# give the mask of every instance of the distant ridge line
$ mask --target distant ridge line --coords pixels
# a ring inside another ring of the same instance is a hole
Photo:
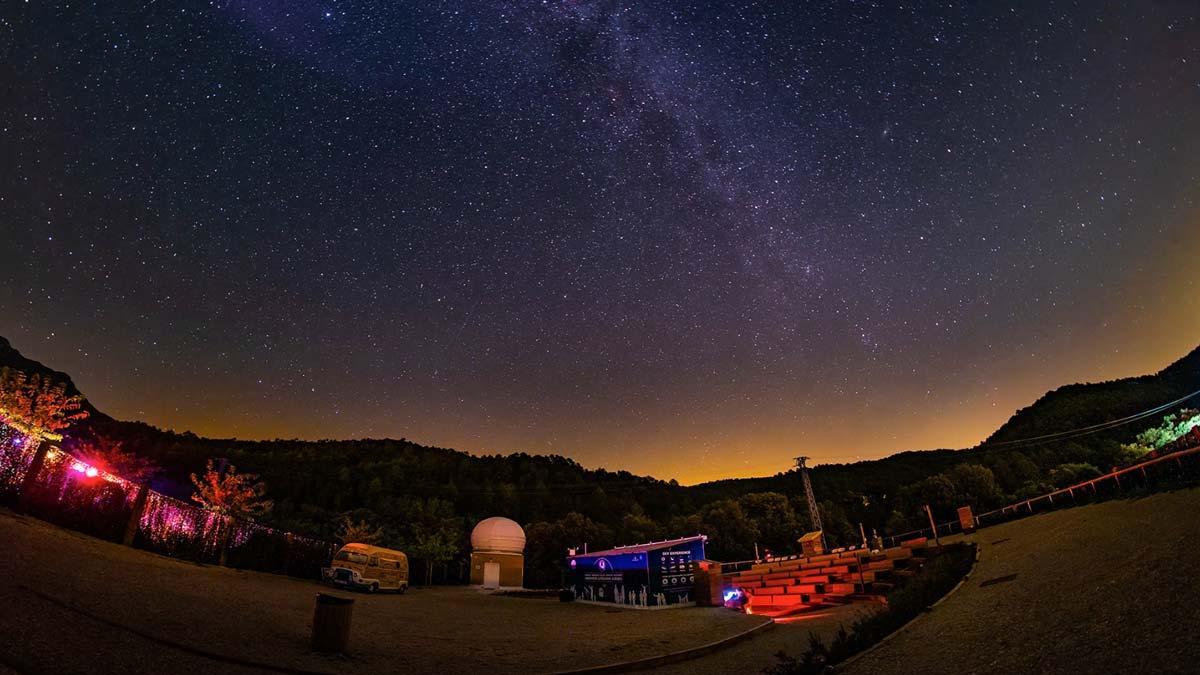
[[[1002,447],[1046,441],[1080,437],[1125,425],[1155,415],[1183,402],[1200,395],[1200,389],[1188,395],[1170,402],[1136,414],[1122,418],[1075,429],[1019,439],[989,443],[985,443],[985,447]]]

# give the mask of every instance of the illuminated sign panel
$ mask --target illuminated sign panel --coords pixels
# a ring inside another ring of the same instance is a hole
[[[645,608],[692,604],[697,563],[704,559],[704,536],[696,536],[687,538],[620,548],[568,557],[568,578],[578,600],[618,604],[636,608]]]

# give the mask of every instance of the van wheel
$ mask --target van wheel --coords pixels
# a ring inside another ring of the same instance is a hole
[[[378,583],[373,583],[369,588],[368,592],[373,594],[378,592],[379,588],[379,587]]]
[[[407,585],[403,585],[398,589],[398,593],[400,594],[404,594],[408,589]]]

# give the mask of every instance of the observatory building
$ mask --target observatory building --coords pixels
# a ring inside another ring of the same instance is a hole
[[[524,531],[517,522],[503,517],[490,517],[478,523],[471,533],[471,544],[472,548],[470,578],[471,584],[485,588],[519,588],[523,586],[523,552],[526,540]]]

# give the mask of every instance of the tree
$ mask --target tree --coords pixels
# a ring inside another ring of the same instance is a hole
[[[461,532],[450,529],[440,529],[418,528],[407,547],[409,554],[425,561],[426,569],[426,585],[431,585],[433,566],[435,562],[445,562],[451,560],[460,550],[458,543]]]
[[[1134,443],[1122,445],[1122,448],[1127,456],[1137,459],[1151,451],[1162,449],[1196,429],[1200,428],[1200,411],[1193,409],[1184,409],[1176,413],[1165,416],[1161,424],[1146,430],[1138,434]]]
[[[948,477],[956,489],[956,501],[975,507],[984,507],[997,503],[1000,499],[1001,494],[991,470],[979,464],[965,463],[954,466],[948,473]]]
[[[803,529],[796,513],[786,495],[776,492],[749,493],[739,498],[738,502],[747,517],[755,522],[759,535],[759,544],[777,554],[780,554],[793,548]]]
[[[754,543],[760,538],[757,526],[745,513],[739,503],[732,499],[724,499],[709,503],[695,516],[672,523],[682,526],[671,529],[680,536],[703,534],[708,535],[707,552],[714,559],[729,561],[748,560],[754,556]]]
[[[208,459],[203,477],[193,473],[189,476],[196,490],[191,499],[206,509],[223,516],[219,547],[219,565],[226,566],[228,545],[232,532],[230,518],[258,518],[268,513],[274,504],[265,498],[265,485],[253,474],[239,474],[233,465],[228,465],[224,473],[217,471],[213,459]]]
[[[859,542],[861,537],[857,528],[849,521],[844,508],[829,500],[822,500],[818,506],[820,510],[826,540],[831,547],[839,545],[846,546]]]
[[[558,586],[561,580],[562,565],[560,561],[565,558],[567,545],[562,543],[561,532],[554,523],[545,520],[527,524],[524,528],[526,535],[525,562],[525,580],[527,585],[534,588],[550,588]]]
[[[352,543],[375,544],[383,540],[384,532],[382,527],[374,526],[362,519],[357,520],[346,514],[340,519],[336,535],[339,541],[344,544]]]
[[[125,450],[123,442],[104,435],[96,435],[90,438],[80,439],[70,448],[71,453],[80,460],[90,465],[138,485],[143,485],[149,482],[159,471],[158,467],[149,459]]]
[[[577,512],[571,512],[553,522],[541,521],[529,524],[524,528],[526,533],[526,582],[541,587],[552,587],[559,584],[568,549],[574,548],[582,552],[585,544],[592,550],[603,549],[612,544],[613,534],[609,528]]]
[[[629,513],[624,516],[620,524],[621,540],[628,545],[659,540],[664,536],[661,525],[643,513]]]
[[[929,505],[931,509],[940,514],[944,515],[955,506],[956,498],[956,486],[943,472],[924,479],[904,488],[901,493],[901,499],[904,503],[906,515],[914,515],[925,505]]]
[[[907,532],[916,529],[912,527],[908,517],[899,511],[892,511],[885,522],[884,527],[884,531],[893,536]]]
[[[1103,474],[1096,466],[1086,463],[1064,463],[1049,471],[1049,478],[1052,485],[1056,488],[1061,488],[1095,478]]]
[[[1041,473],[1038,465],[1021,452],[1014,451],[994,455],[988,460],[986,465],[991,469],[999,486],[1007,492],[1014,492],[1026,483],[1040,477]]]
[[[0,369],[0,421],[37,440],[56,440],[60,437],[59,432],[88,417],[87,411],[82,409],[83,400],[81,396],[67,394],[67,383],[53,381],[39,373],[32,374],[6,367]]]
[[[266,488],[256,474],[238,473],[234,465],[228,465],[224,472],[217,471],[213,459],[208,459],[206,466],[206,471],[201,477],[194,473],[189,476],[196,490],[191,499],[204,508],[224,516],[238,518],[253,518],[270,513],[273,503],[264,497]]]
[[[431,583],[434,563],[449,561],[462,550],[464,532],[461,519],[450,502],[434,497],[426,500],[416,499],[408,500],[402,511],[406,515],[397,525],[399,546],[411,556],[424,561],[426,568],[426,584]]]

